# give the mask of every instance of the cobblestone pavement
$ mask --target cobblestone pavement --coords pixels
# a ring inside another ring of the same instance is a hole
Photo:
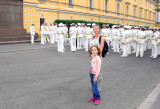
[[[150,50],[145,53],[145,58],[136,58],[135,54],[130,55],[129,57],[125,58],[120,57],[120,54],[116,54],[112,52],[103,59],[103,87],[101,92],[102,102],[100,105],[96,106],[92,103],[89,103],[88,100],[92,95],[88,69],[89,65],[88,53],[83,50],[79,50],[76,52],[70,52],[70,47],[65,45],[66,53],[57,53],[57,49],[56,45],[52,45],[48,44],[44,45],[37,43],[33,45],[25,43],[27,44],[1,45],[0,47],[0,51],[9,51],[16,50],[13,52],[0,52],[0,109],[134,109],[141,104],[141,103],[152,91],[156,85],[160,83],[160,56],[158,59],[154,59],[150,58]],[[159,102],[158,100],[156,105],[155,103],[154,109],[159,109]],[[31,49],[33,48],[39,48],[37,49]],[[23,51],[20,49],[26,49]]]

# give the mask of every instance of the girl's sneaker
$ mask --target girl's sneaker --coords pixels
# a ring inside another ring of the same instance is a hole
[[[89,98],[89,102],[92,102],[96,100],[95,96],[94,98],[93,96],[90,100]]]
[[[96,99],[94,103],[96,105],[97,105],[102,101],[100,99]]]

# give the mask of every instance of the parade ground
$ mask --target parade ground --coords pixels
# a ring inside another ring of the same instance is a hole
[[[48,44],[42,46],[39,42],[34,44],[27,43],[19,44],[1,45],[0,48],[0,109],[137,109],[141,109],[138,107],[142,106],[142,109],[160,109],[160,97],[158,97],[159,93],[160,73],[160,56],[156,59],[150,58],[151,52],[150,50],[146,51],[143,58],[137,58],[135,54],[129,55],[127,58],[123,58],[118,54],[111,52],[114,51],[110,49],[110,54],[106,56],[103,60],[103,66],[102,70],[103,76],[103,84],[102,89],[100,93],[101,94],[102,102],[98,105],[94,105],[94,103],[89,103],[88,101],[92,96],[91,90],[91,86],[89,74],[89,62],[88,53],[83,50],[79,50],[75,52],[70,52],[70,46],[65,44],[65,53],[57,53],[57,46]],[[148,102],[145,106],[149,108],[143,108],[144,101]],[[151,93],[153,97],[148,97]],[[155,101],[154,97],[157,97],[157,100]]]

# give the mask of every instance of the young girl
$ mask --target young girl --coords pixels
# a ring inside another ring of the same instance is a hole
[[[89,51],[89,56],[90,58],[92,54],[93,58],[92,59],[90,62],[90,66],[89,70],[90,74],[91,82],[93,94],[93,97],[88,101],[91,102],[96,101],[93,103],[98,104],[101,102],[100,92],[99,94],[98,85],[98,79],[101,67],[101,62],[100,53],[100,49],[96,46],[92,46]]]

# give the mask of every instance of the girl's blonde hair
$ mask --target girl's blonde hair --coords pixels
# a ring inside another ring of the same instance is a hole
[[[92,52],[92,48],[95,47],[97,49],[98,53],[97,55],[100,56],[100,48],[97,47],[99,46],[92,46],[89,50],[89,57],[91,57]]]

